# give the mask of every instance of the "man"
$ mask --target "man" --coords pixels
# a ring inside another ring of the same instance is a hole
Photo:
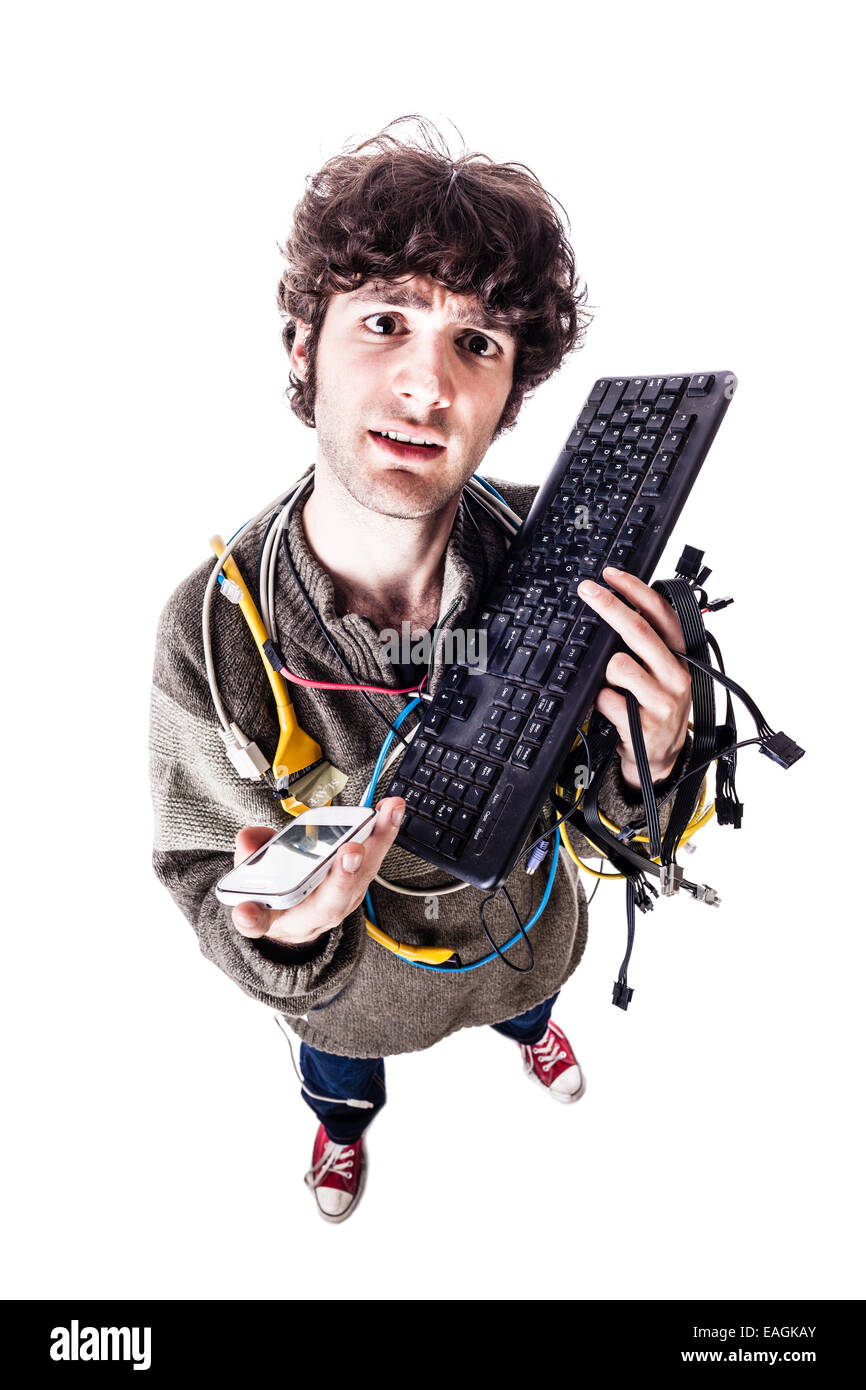
[[[524,395],[549,376],[580,339],[586,322],[571,250],[550,197],[527,169],[468,155],[454,161],[429,136],[414,142],[390,130],[329,162],[309,183],[296,212],[280,289],[293,409],[317,435],[315,478],[287,528],[292,567],[279,570],[275,602],[281,649],[290,671],[311,682],[349,684],[344,667],[322,636],[322,624],[359,684],[399,691],[406,681],[387,658],[380,636],[385,629],[474,626],[485,580],[506,554],[506,539],[490,516],[472,507],[462,492],[496,435],[515,423]],[[211,891],[226,869],[264,843],[286,819],[263,789],[240,782],[225,762],[203,673],[200,614],[209,561],[180,586],[162,614],[154,677],[152,743],[157,872],[195,927],[202,951],[251,995],[277,1011],[300,1037],[304,1098],[320,1119],[308,1180],[324,1218],[343,1221],[356,1207],[365,1177],[364,1130],[385,1101],[383,1056],[425,1048],[461,1027],[489,1024],[519,1043],[527,1074],[557,1100],[574,1101],[584,1093],[583,1074],[566,1037],[549,1016],[559,989],[580,961],[586,939],[586,900],[576,869],[563,854],[544,913],[532,930],[536,966],[520,973],[495,962],[463,974],[431,975],[400,960],[365,935],[363,899],[371,884],[380,925],[406,942],[448,944],[469,961],[479,956],[481,892],[470,887],[433,897],[444,876],[394,843],[405,802],[380,794],[375,831],[364,843],[345,847],[328,877],[301,905],[278,913],[248,902],[228,912]],[[605,587],[586,584],[581,597],[623,636],[631,652],[613,656],[596,706],[621,732],[620,765],[606,776],[599,804],[617,824],[636,817],[641,807],[623,689],[636,695],[655,785],[673,776],[686,740],[690,695],[689,674],[671,652],[681,641],[680,626],[663,600],[633,576],[608,569]],[[386,728],[358,691],[291,686],[299,723],[348,779],[338,801],[357,805],[372,772]],[[235,607],[219,602],[214,615],[214,657],[227,707],[263,749],[277,743],[264,672]],[[523,864],[510,877],[507,888],[522,923],[538,909],[547,874],[527,875]],[[487,904],[484,921],[494,940],[504,941],[515,926],[501,896]],[[264,525],[257,526],[235,552],[243,574],[255,571]],[[525,516],[537,488],[496,481],[508,504]],[[387,722],[397,718],[408,696],[380,694],[375,699]],[[434,695],[445,672],[440,652],[429,689]],[[553,819],[548,805],[531,838]]]

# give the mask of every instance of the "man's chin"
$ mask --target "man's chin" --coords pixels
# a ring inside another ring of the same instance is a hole
[[[462,483],[447,482],[441,477],[424,476],[421,469],[397,465],[376,468],[362,478],[354,476],[344,481],[344,485],[357,503],[380,515],[404,519],[419,519],[439,512],[450,503],[461,489]]]

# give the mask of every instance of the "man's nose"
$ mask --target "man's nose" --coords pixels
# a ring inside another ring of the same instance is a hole
[[[406,401],[414,401],[421,407],[430,410],[451,406],[454,393],[453,381],[447,357],[447,345],[432,339],[425,340],[421,334],[406,346],[392,383],[392,388],[395,395]]]

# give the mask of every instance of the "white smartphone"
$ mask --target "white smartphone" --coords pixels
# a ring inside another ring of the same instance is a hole
[[[250,901],[280,910],[296,905],[312,892],[328,873],[340,848],[349,840],[364,841],[373,830],[377,813],[372,807],[332,806],[310,810],[299,815],[290,824],[221,879],[214,890],[219,900],[231,906]]]

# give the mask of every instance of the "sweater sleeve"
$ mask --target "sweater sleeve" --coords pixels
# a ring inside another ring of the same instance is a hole
[[[250,996],[283,1013],[298,1016],[331,999],[346,985],[363,949],[363,912],[353,912],[339,927],[305,946],[289,947],[244,937],[234,928],[229,907],[219,902],[212,889],[232,865],[236,831],[249,824],[283,827],[285,820],[259,784],[240,779],[226,758],[206,680],[200,625],[201,600],[208,564],[182,585],[163,610],[158,629],[150,721],[150,776],[154,815],[153,868],[196,932],[201,952]],[[249,709],[260,703],[253,688],[258,674],[254,663],[234,673],[221,692],[232,717],[240,719],[245,704]],[[246,654],[251,648],[239,626],[235,651]],[[240,616],[234,608],[220,619],[237,622]]]

